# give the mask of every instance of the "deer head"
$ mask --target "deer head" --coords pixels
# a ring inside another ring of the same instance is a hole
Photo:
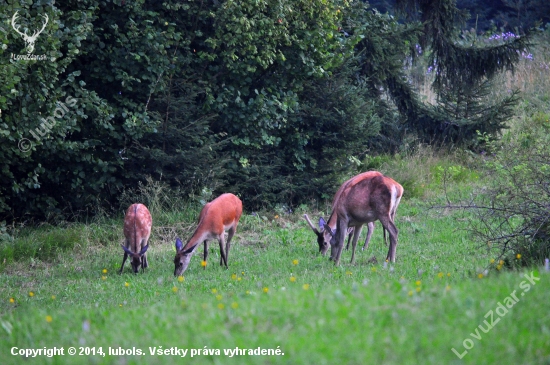
[[[334,232],[326,223],[323,218],[319,218],[319,229],[316,228],[309,218],[307,214],[304,214],[304,218],[307,222],[317,237],[317,242],[319,246],[319,252],[323,255],[325,255],[329,247],[330,241]]]
[[[131,260],[131,265],[133,269],[134,273],[138,273],[140,267],[141,267],[143,272],[144,264],[143,257],[146,252],[148,248],[148,245],[144,246],[139,253],[135,253],[130,250],[123,245],[121,245],[124,251],[130,256]]]
[[[175,245],[177,253],[174,259],[175,270],[174,271],[174,276],[178,276],[183,274],[183,273],[187,268],[190,262],[194,250],[199,246],[197,245],[186,250],[183,250],[183,245],[182,241],[177,237]]]
[[[32,53],[34,50],[34,44],[37,38],[43,31],[48,23],[49,19],[47,14],[43,15],[45,22],[40,30],[36,31],[33,35],[29,36],[26,29],[24,33],[19,30],[20,26],[16,25],[16,21],[18,17],[18,11],[16,11],[11,20],[11,24],[13,28],[18,34],[22,36],[26,44],[27,53]]]

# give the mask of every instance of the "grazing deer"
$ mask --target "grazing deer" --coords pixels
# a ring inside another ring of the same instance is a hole
[[[128,256],[131,256],[131,263],[134,273],[137,273],[140,265],[143,273],[144,268],[148,267],[146,252],[148,248],[148,240],[151,232],[152,222],[152,218],[150,213],[146,206],[142,204],[137,203],[131,205],[127,210],[124,221],[124,225],[125,245],[121,245],[124,251],[124,256],[119,273],[120,275],[122,273],[124,265]]]
[[[12,27],[18,34],[22,36],[26,44],[27,53],[31,54],[34,50],[34,44],[37,38],[43,31],[48,23],[49,19],[47,14],[43,15],[45,22],[40,30],[36,31],[32,36],[27,35],[27,30],[23,33],[19,31],[20,26],[16,25],[16,21],[18,17],[18,11],[16,11],[11,20]]]
[[[332,215],[328,223],[321,217],[319,220],[319,230],[314,226],[307,214],[304,214],[304,218],[317,236],[317,240],[319,247],[319,251],[323,256],[327,252],[332,235],[330,231],[325,231],[325,227],[326,223],[333,231],[336,227],[336,216]],[[365,176],[383,175],[381,173],[374,171],[369,171],[353,177],[342,184],[334,196],[332,204],[332,209],[334,209],[336,203],[345,187],[355,179]],[[359,237],[362,229],[362,225],[358,227],[349,227],[347,232],[348,234],[348,241],[346,249],[348,249],[350,241],[353,235],[355,245]],[[374,223],[368,223],[368,231],[363,250],[367,248],[374,229]]]
[[[175,248],[177,252],[174,259],[175,266],[174,275],[179,276],[187,269],[192,255],[199,244],[204,242],[204,260],[206,263],[208,252],[207,241],[215,239],[219,240],[220,252],[220,266],[225,265],[227,268],[227,263],[231,240],[236,231],[239,220],[242,213],[242,202],[238,197],[229,193],[225,193],[205,205],[200,214],[197,227],[194,233],[185,246],[184,246],[179,238],[176,238]],[[225,244],[224,233],[228,229],[228,236],[227,241]]]
[[[395,263],[395,255],[398,231],[394,223],[396,211],[404,190],[400,184],[376,171],[370,171],[358,175],[345,182],[338,190],[333,200],[331,217],[327,223],[321,218],[319,223],[320,231],[314,226],[306,214],[304,217],[316,235],[321,253],[327,253],[329,242],[331,246],[331,259],[338,265],[346,233],[350,234],[353,227],[352,256],[351,262],[353,263],[355,254],[355,248],[363,224],[368,224],[367,238],[363,249],[367,249],[374,227],[374,221],[379,220],[390,235],[390,245],[387,259]]]

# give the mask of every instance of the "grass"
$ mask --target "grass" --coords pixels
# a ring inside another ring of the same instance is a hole
[[[208,190],[188,202],[167,194],[160,183],[152,182],[124,195],[124,206],[136,201],[144,202],[153,213],[154,225],[148,255],[150,266],[143,274],[133,275],[128,262],[122,275],[117,275],[122,259],[122,218],[97,218],[93,223],[19,228],[11,238],[0,225],[0,230],[0,304],[0,364],[158,364],[182,362],[201,364],[373,364],[550,364],[550,273],[538,267],[522,267],[524,258],[516,258],[509,269],[496,270],[495,253],[484,249],[467,233],[472,216],[465,212],[431,208],[470,195],[475,187],[484,187],[475,160],[465,152],[443,157],[428,147],[420,146],[409,155],[367,157],[363,167],[378,169],[403,184],[406,191],[395,220],[400,232],[396,265],[388,265],[383,261],[387,252],[378,223],[368,251],[358,251],[354,265],[349,262],[351,252],[344,252],[339,268],[318,254],[314,235],[300,216],[306,212],[316,220],[329,212],[312,212],[303,205],[291,216],[280,212],[244,213],[229,256],[229,269],[220,268],[217,243],[211,243],[207,269],[201,268],[202,246],[182,279],[173,277],[174,237],[189,238],[194,228],[200,201],[210,199]],[[501,76],[507,90],[519,86],[528,97],[520,104],[509,133],[518,134],[537,111],[543,123],[548,118],[548,42],[540,41],[534,59],[523,58],[515,75]],[[64,348],[64,356],[21,358],[10,353],[32,349],[56,348]],[[236,349],[281,351],[285,355],[224,354]],[[177,358],[182,355],[159,355],[159,350],[186,349],[186,360]],[[429,79],[417,87],[425,90],[429,101]],[[68,355],[69,346],[77,349],[77,355]]]
[[[144,274],[132,275],[128,263],[122,275],[117,275],[122,259],[122,220],[104,219],[100,222],[29,233],[15,239],[38,243],[49,237],[58,237],[59,242],[72,241],[78,232],[78,241],[51,260],[26,259],[9,262],[0,266],[0,357],[2,364],[20,364],[21,356],[11,356],[12,348],[29,349],[63,347],[65,355],[54,357],[38,356],[26,362],[40,364],[160,364],[181,361],[203,363],[384,364],[498,363],[545,364],[550,363],[550,317],[546,305],[550,298],[550,275],[543,271],[534,274],[541,279],[526,292],[519,286],[533,269],[517,269],[506,272],[495,271],[491,253],[480,249],[467,233],[468,216],[463,213],[430,208],[423,200],[404,196],[396,219],[400,234],[396,265],[387,265],[384,261],[387,252],[378,223],[368,251],[359,251],[354,264],[349,263],[351,252],[343,252],[341,265],[337,268],[324,256],[319,255],[313,234],[301,218],[301,211],[291,215],[264,212],[265,219],[244,213],[229,255],[229,269],[220,268],[218,245],[212,242],[207,268],[201,268],[202,246],[182,279],[173,277],[173,236],[190,237],[197,211],[190,208],[184,213],[157,213],[149,254],[150,267]],[[278,349],[285,355],[225,355],[224,350],[237,349]],[[494,311],[515,290],[520,300],[501,318]],[[180,360],[171,355],[151,355],[150,351],[173,348],[188,349],[187,360]],[[487,334],[479,329],[491,309],[500,320]],[[110,351],[143,351],[142,355],[108,355]],[[85,355],[70,356],[66,353],[71,345]],[[84,353],[101,348],[105,356]],[[452,348],[464,356],[460,361]],[[178,216],[192,218],[182,223]],[[309,213],[317,219],[321,213]]]

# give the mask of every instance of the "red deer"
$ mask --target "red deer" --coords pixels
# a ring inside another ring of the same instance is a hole
[[[205,205],[200,214],[197,227],[194,233],[185,246],[184,246],[179,238],[176,238],[175,248],[177,252],[174,259],[175,268],[174,275],[179,276],[187,269],[192,255],[199,244],[204,242],[204,260],[206,263],[208,252],[207,241],[215,239],[219,240],[220,252],[220,266],[225,265],[227,268],[227,263],[231,240],[236,231],[239,220],[242,213],[242,202],[238,197],[230,193],[226,193]],[[227,241],[225,244],[224,233],[228,229],[228,236]]]
[[[152,222],[152,218],[150,213],[146,206],[142,204],[137,203],[131,205],[127,210],[124,221],[124,226],[125,244],[121,245],[124,251],[124,258],[119,273],[122,273],[126,260],[130,255],[131,259],[131,263],[134,273],[137,273],[140,265],[143,273],[144,268],[148,267],[146,252],[148,248],[148,240],[151,232]]]
[[[345,182],[338,190],[333,200],[331,215],[328,222],[320,219],[321,230],[317,230],[306,215],[303,216],[317,236],[320,252],[324,254],[328,249],[329,242],[331,246],[331,258],[338,265],[346,233],[350,233],[351,228],[355,230],[352,243],[352,264],[354,260],[356,244],[363,224],[368,224],[368,233],[363,249],[367,248],[374,226],[374,221],[380,220],[385,230],[389,231],[390,245],[387,259],[395,263],[395,255],[398,231],[394,223],[396,211],[404,190],[400,184],[376,171],[370,171],[358,175]]]

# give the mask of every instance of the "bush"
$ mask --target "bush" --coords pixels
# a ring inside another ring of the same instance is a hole
[[[519,257],[522,264],[541,263],[550,252],[550,115],[538,113],[524,124],[517,134],[507,133],[501,141],[489,144],[490,150],[485,162],[488,175],[488,185],[483,193],[478,196],[473,207],[476,214],[472,222],[472,231],[491,248],[499,250],[501,258],[508,262],[518,262]]]
[[[49,229],[45,229],[29,235],[23,235],[16,239],[0,241],[0,264],[29,259],[38,259],[42,261],[50,261],[56,258],[58,254],[73,249],[75,245],[81,241],[81,235],[78,227],[70,227],[65,229],[61,228]]]

